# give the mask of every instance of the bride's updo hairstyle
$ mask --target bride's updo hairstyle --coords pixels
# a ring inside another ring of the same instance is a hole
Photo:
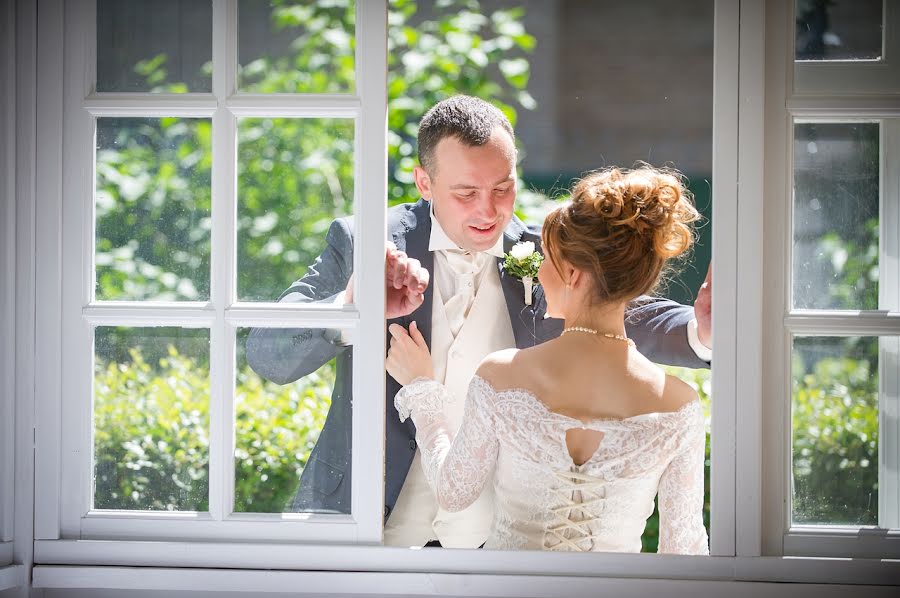
[[[546,218],[542,233],[543,244],[554,266],[559,270],[558,258],[591,275],[596,287],[595,301],[601,303],[629,300],[652,291],[659,283],[668,260],[685,253],[694,241],[691,223],[700,218],[679,172],[671,169],[657,169],[644,164],[634,169],[609,168],[591,173],[577,183],[573,189],[571,201],[555,209]]]

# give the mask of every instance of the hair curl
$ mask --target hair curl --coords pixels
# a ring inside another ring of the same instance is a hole
[[[557,257],[592,276],[596,289],[595,299],[602,303],[633,299],[656,288],[670,259],[686,253],[694,241],[692,223],[701,218],[692,202],[693,198],[678,171],[666,168],[659,169],[643,164],[633,169],[609,168],[590,173],[574,185],[571,201],[553,210],[546,219],[542,233],[544,247],[558,271]]]

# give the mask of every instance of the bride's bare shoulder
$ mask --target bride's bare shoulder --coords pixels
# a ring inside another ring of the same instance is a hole
[[[481,363],[476,373],[480,377],[487,381],[494,389],[499,390],[520,386],[524,375],[528,370],[528,363],[530,359],[529,350],[521,350],[513,348],[499,351],[489,354]]]

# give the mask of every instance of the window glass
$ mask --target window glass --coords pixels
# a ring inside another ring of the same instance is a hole
[[[877,525],[879,509],[879,370],[882,364],[879,358],[879,345],[892,347],[895,355],[897,337],[836,337],[798,337],[793,339],[792,372],[792,520],[794,524],[847,525]]]
[[[271,0],[267,3],[256,0],[240,0],[239,5],[239,31],[238,48],[239,56],[238,87],[240,91],[259,93],[350,93],[354,91],[355,71],[355,0]]]
[[[331,405],[331,398],[335,383],[335,359],[328,360],[319,367],[290,384],[278,385],[263,378],[248,365],[245,347],[251,329],[239,329],[237,335],[237,362],[234,405],[235,437],[234,465],[235,469],[235,512],[281,513],[310,511],[311,501],[304,497],[312,491],[313,483],[307,478],[301,478]],[[292,349],[295,337],[305,335],[322,337],[330,332],[318,329],[268,330],[257,329],[253,334],[270,336],[270,347],[277,350],[274,346],[279,336],[286,341],[283,345]],[[319,468],[343,465],[329,461],[322,448],[313,467]],[[350,513],[349,501],[332,504],[333,512]],[[350,478],[348,470],[339,482],[349,489]],[[350,430],[346,434],[348,464]],[[255,364],[265,374],[264,365]],[[317,475],[317,471],[311,470],[308,475]],[[291,358],[286,351],[282,357]]]
[[[95,329],[94,362],[93,438],[93,509],[177,511],[207,511],[209,479],[209,331],[204,329],[160,328],[134,328],[101,326]]]
[[[878,122],[855,122],[851,123],[796,123],[794,133],[793,307],[804,309],[874,310],[879,308],[879,208],[880,178],[879,153],[880,131]]]
[[[95,218],[95,295],[97,300],[154,301],[202,301],[210,298],[211,138],[211,123],[209,119],[163,118],[101,118],[97,120]]]
[[[211,92],[212,54],[212,3],[208,0],[97,0],[97,92],[163,92],[168,93]]]
[[[795,0],[796,31],[795,50],[797,60],[821,61],[826,60],[874,60],[882,57],[883,32],[883,0]]]
[[[237,220],[238,268],[238,299],[246,301],[275,301],[296,280],[302,277],[314,260],[326,247],[326,233],[332,219],[352,214],[354,186],[354,121],[350,119],[289,119],[243,118],[238,121],[238,205]],[[342,288],[323,295],[320,299],[338,293]]]
[[[431,106],[449,96],[461,93],[480,97],[500,107],[510,119],[518,137],[519,163],[516,213],[530,224],[539,224],[558,198],[564,197],[572,182],[590,170],[613,165],[629,167],[641,159],[655,166],[673,165],[686,175],[698,207],[708,218],[711,213],[713,65],[713,1],[702,0],[673,3],[662,0],[622,3],[563,0],[391,0],[388,29],[389,171],[389,204],[415,202],[420,198],[413,182],[418,122]],[[699,238],[689,262],[661,293],[689,305],[705,276],[709,257],[711,226],[700,226]],[[709,370],[671,370],[697,388],[704,399],[708,398]],[[642,541],[643,551],[657,551],[659,523],[656,513],[649,519]]]

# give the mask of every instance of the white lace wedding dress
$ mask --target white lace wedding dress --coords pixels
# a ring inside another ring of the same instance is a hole
[[[416,426],[425,474],[440,507],[453,511],[463,509],[478,497],[487,482],[493,478],[495,499],[493,524],[485,548],[546,550],[640,552],[644,526],[654,507],[654,497],[659,493],[660,528],[659,553],[708,554],[708,538],[703,523],[705,422],[698,400],[691,402],[674,412],[652,413],[624,419],[599,419],[586,423],[551,411],[530,392],[521,388],[497,391],[485,380],[475,375],[469,387],[462,424],[455,438],[442,411],[443,404],[454,399],[444,386],[431,379],[416,379],[397,394],[394,401],[402,421],[411,416]],[[597,450],[587,462],[575,466],[566,446],[566,430],[581,427],[604,433]]]

